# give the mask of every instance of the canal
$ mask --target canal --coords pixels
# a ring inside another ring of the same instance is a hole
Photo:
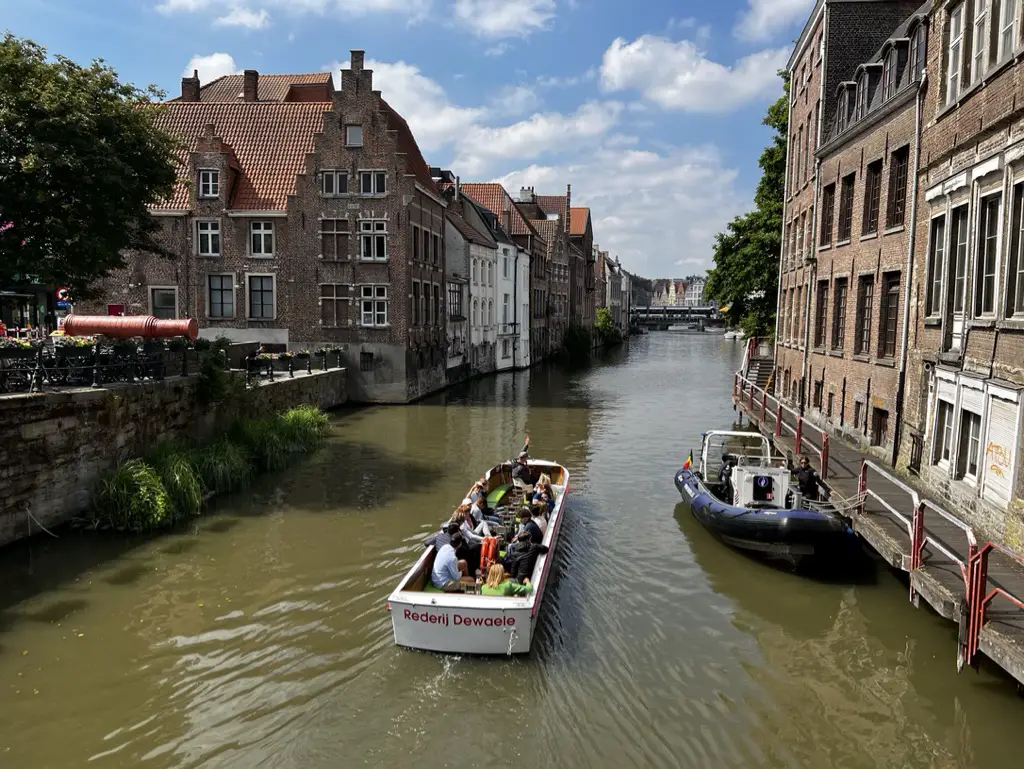
[[[225,502],[190,529],[155,538],[131,540],[63,532],[60,540],[38,539],[0,551],[0,766],[21,769],[81,767],[506,767],[1002,767],[1016,765],[1024,706],[1011,683],[987,669],[956,676],[953,626],[908,604],[905,586],[881,567],[847,581],[821,582],[781,573],[721,547],[694,521],[672,485],[672,475],[705,428],[731,426],[730,382],[743,348],[713,335],[652,333],[581,372],[567,373],[554,366],[487,379],[409,407],[379,407],[340,413],[327,446],[312,459]],[[573,472],[573,493],[532,656],[513,659],[460,659],[399,650],[393,647],[384,597],[421,550],[423,542],[483,468],[512,455],[528,433],[536,456],[562,460]]]

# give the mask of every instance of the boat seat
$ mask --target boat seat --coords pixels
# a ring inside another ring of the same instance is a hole
[[[505,484],[496,488],[489,492],[486,499],[488,508],[493,509],[502,503],[512,488],[511,484]]]

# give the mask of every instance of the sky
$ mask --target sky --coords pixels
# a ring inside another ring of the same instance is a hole
[[[428,164],[450,169],[464,181],[501,181],[515,198],[521,186],[533,186],[539,194],[562,194],[571,183],[573,205],[590,206],[596,243],[619,259],[627,270],[648,277],[684,277],[711,267],[714,237],[732,217],[749,209],[758,176],[757,158],[771,136],[761,123],[766,107],[782,93],[777,71],[783,68],[814,0],[288,0],[0,0],[0,27],[82,63],[102,57],[123,79],[140,85],[155,84],[172,96],[180,94],[180,78],[197,68],[202,82],[247,68],[270,74],[336,70],[346,65],[351,49],[363,49],[383,97],[407,118]]]

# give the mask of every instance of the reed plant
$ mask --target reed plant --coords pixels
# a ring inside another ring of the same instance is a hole
[[[254,469],[246,450],[239,444],[224,437],[196,451],[196,467],[205,487],[209,492],[222,493],[229,493],[246,488],[252,480]]]
[[[197,467],[198,450],[167,442],[158,446],[153,455],[151,464],[159,476],[172,503],[174,518],[178,520],[196,516],[201,513],[204,500],[204,492],[203,483]]]
[[[94,517],[101,523],[120,530],[143,531],[170,525],[174,519],[173,503],[159,475],[153,467],[140,459],[130,459],[121,463],[111,475],[101,483],[93,500]]]

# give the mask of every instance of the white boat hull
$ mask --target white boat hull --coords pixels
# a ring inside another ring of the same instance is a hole
[[[531,459],[531,466],[559,468],[563,474],[564,483],[556,493],[555,507],[550,516],[543,542],[548,548],[548,552],[539,556],[531,579],[534,589],[530,595],[521,597],[503,597],[456,593],[452,594],[406,589],[425,568],[433,553],[433,548],[429,546],[388,598],[387,606],[392,618],[395,645],[422,650],[447,653],[482,655],[526,654],[530,651],[538,613],[546,591],[564,513],[569,481],[569,472],[554,463]]]

